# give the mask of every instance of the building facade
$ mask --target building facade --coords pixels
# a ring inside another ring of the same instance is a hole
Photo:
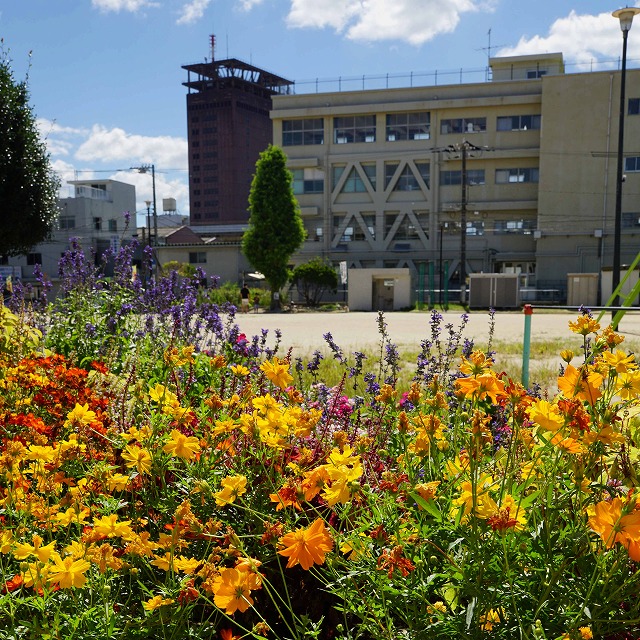
[[[60,214],[50,240],[35,246],[28,255],[8,258],[7,263],[14,271],[14,277],[30,283],[34,282],[34,268],[36,264],[41,266],[41,270],[53,284],[55,294],[58,278],[58,264],[61,257],[70,247],[71,238],[75,238],[87,257],[93,252],[98,263],[102,254],[110,248],[117,251],[122,242],[127,242],[136,235],[135,222],[135,186],[110,179],[102,180],[72,180],[68,183],[73,186],[73,196],[59,199]],[[131,212],[131,229],[126,226],[124,212]]]
[[[212,35],[212,61],[182,66],[188,73],[187,82],[182,83],[188,88],[187,103],[190,220],[191,226],[242,224],[248,221],[248,197],[258,155],[272,142],[272,127],[269,115],[272,105],[272,96],[288,92],[292,82],[236,59],[213,60],[214,40]]]
[[[521,273],[521,285],[534,299],[561,302],[566,298],[567,273],[601,272],[612,265],[617,131],[620,78],[618,71],[565,74],[562,53],[491,59],[492,80],[484,83],[273,96],[273,141],[286,151],[308,238],[295,260],[301,263],[318,254],[335,263],[346,262],[349,268],[410,268],[416,290],[419,280],[435,282],[435,288],[459,288],[471,273]],[[627,70],[626,179],[623,196],[622,261],[629,264],[640,249],[640,70]]]

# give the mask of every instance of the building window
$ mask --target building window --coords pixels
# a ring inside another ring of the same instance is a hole
[[[485,224],[484,221],[467,221],[466,226],[466,236],[480,236],[484,235],[484,228]]]
[[[369,213],[371,214],[362,213],[361,215],[365,226],[372,238],[375,239],[375,214]],[[368,239],[366,234],[361,225],[355,219],[353,220],[354,226],[353,241],[364,241]]]
[[[628,115],[640,115],[640,98],[630,98],[628,101],[628,112],[627,110]]]
[[[375,142],[376,138],[376,115],[367,115],[365,116],[356,116],[334,117],[334,140],[335,144],[366,142]]]
[[[452,171],[442,171],[440,174],[440,185],[442,186],[461,185],[462,181],[462,173],[459,169]],[[469,186],[480,185],[485,185],[485,170],[467,170],[467,183]]]
[[[421,186],[410,165],[406,165],[400,174],[393,188],[394,191],[413,191],[420,190]],[[416,167],[418,170],[422,179],[429,189],[429,163],[423,162],[416,162]],[[389,166],[389,169],[393,168],[391,175],[387,175],[387,187],[395,172],[395,170],[398,164]]]
[[[316,118],[312,119],[283,120],[282,125],[282,142],[283,146],[313,145],[319,145],[324,143],[324,123],[322,118]]]
[[[341,216],[335,215],[333,218],[333,234],[334,240],[337,239],[340,243],[351,242],[353,239],[354,234],[354,230],[353,226],[349,226],[345,227],[341,234],[339,238],[337,238],[337,234],[340,227],[344,221],[345,216]]]
[[[482,132],[486,131],[486,117],[480,117],[478,118],[469,118],[447,119],[441,120],[441,134],[460,133],[467,133]]]
[[[108,224],[108,228],[109,232],[117,232],[118,230],[117,220],[115,219],[109,219]]]
[[[206,256],[206,252],[189,252],[189,264],[205,264],[207,261]]]
[[[640,171],[640,157],[625,157],[625,171],[630,172],[636,172]]]
[[[71,216],[61,216],[59,219],[59,229],[64,230],[75,229],[75,217]]]
[[[42,254],[40,253],[28,253],[26,257],[27,265],[30,266],[35,266],[36,264],[41,265],[42,263]]]
[[[102,229],[102,218],[98,217],[94,217],[93,221],[94,223],[94,230],[98,231]]]
[[[414,140],[426,140],[430,138],[430,112],[417,112],[415,113],[399,113],[386,115],[386,140],[391,141]]]
[[[318,193],[322,193],[324,189],[324,172],[318,169],[310,168],[305,169],[295,169],[291,171],[293,178],[293,193],[296,195]]]
[[[547,70],[543,70],[537,69],[535,70],[531,70],[527,71],[527,79],[537,79],[542,77],[547,74]]]
[[[497,123],[496,127],[497,131],[512,131],[539,130],[541,127],[541,115],[517,115],[513,116],[503,116],[497,117]]]
[[[495,179],[496,184],[515,183],[538,183],[539,179],[539,168],[514,168],[512,169],[500,169],[496,170]]]
[[[519,234],[530,235],[536,228],[536,220],[521,220],[496,220],[494,224],[494,233],[499,235],[502,234]]]

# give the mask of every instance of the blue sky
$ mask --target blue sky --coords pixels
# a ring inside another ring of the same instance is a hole
[[[568,72],[615,63],[621,54],[622,39],[618,23],[610,13],[624,5],[606,0],[555,1],[493,0],[8,0],[0,5],[0,33],[18,81],[28,73],[31,102],[50,151],[52,164],[63,180],[113,177],[136,185],[139,211],[152,194],[150,177],[130,171],[114,171],[153,162],[157,172],[157,198],[176,197],[179,212],[188,215],[185,89],[186,72],[180,67],[210,58],[209,34],[217,35],[216,58],[237,57],[296,82],[300,93],[314,86],[304,81],[354,78],[438,72],[440,78],[456,78],[455,72],[476,70],[476,76],[464,74],[468,81],[482,76],[490,43],[492,55],[513,55],[563,51]],[[629,35],[629,66],[636,66],[640,55],[640,17]],[[338,85],[322,82],[320,86],[332,89]],[[65,186],[61,195],[71,195]]]

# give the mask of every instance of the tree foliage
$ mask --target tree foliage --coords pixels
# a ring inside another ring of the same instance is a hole
[[[325,292],[329,290],[333,292],[337,291],[338,280],[338,276],[334,267],[320,258],[316,257],[310,261],[297,266],[293,271],[291,277],[292,284],[296,286],[298,292],[309,306],[317,306],[320,302]]]
[[[269,284],[272,295],[280,290],[288,280],[288,263],[291,256],[301,245],[306,237],[297,201],[292,191],[292,176],[286,166],[286,155],[279,147],[270,145],[260,156],[256,164],[256,170],[252,183],[249,198],[250,219],[248,228],[243,235],[242,251],[254,268],[262,273]]]
[[[0,201],[2,205],[2,232],[0,236],[0,256],[25,254],[36,244],[49,238],[53,223],[58,214],[57,195],[59,181],[51,169],[49,156],[37,130],[36,120],[29,102],[28,81],[15,81],[9,57],[5,49],[0,49],[0,134]]]

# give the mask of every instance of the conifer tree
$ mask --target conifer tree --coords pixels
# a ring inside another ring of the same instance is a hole
[[[51,169],[48,153],[37,129],[36,120],[29,102],[28,81],[15,82],[8,53],[0,47],[0,202],[3,206],[0,215],[0,256],[25,254],[35,245],[49,238],[53,223],[59,212],[57,201],[59,181]]]
[[[261,272],[269,284],[272,296],[271,309],[280,307],[279,301],[275,295],[286,283],[289,277],[288,267],[290,256],[303,244],[305,232],[298,205],[292,189],[292,176],[286,165],[286,156],[280,147],[270,145],[259,157],[249,196],[249,207],[250,213],[249,226],[243,236],[242,251],[254,268]]]

